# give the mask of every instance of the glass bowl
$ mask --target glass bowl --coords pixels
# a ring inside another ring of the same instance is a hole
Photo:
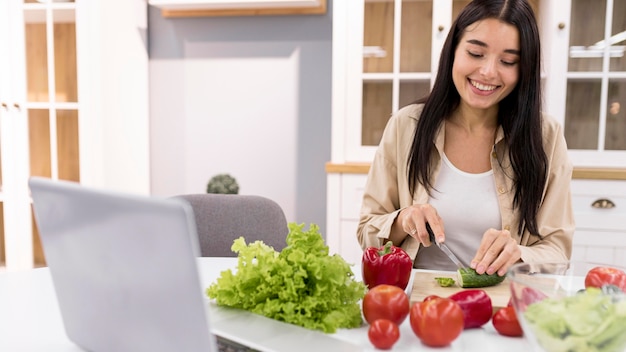
[[[593,288],[585,289],[585,277],[590,270],[596,267],[609,267],[609,265],[584,262],[568,262],[566,263],[518,263],[511,267],[507,274],[510,283],[511,295],[511,303],[514,307],[525,337],[536,351],[554,352],[559,351],[596,351],[601,352],[626,351],[626,294],[615,285],[605,285],[601,288]],[[610,265],[610,267],[625,271],[623,267]]]

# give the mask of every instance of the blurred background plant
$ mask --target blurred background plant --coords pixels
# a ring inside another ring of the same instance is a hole
[[[235,178],[228,174],[217,174],[210,179],[207,185],[207,193],[230,194],[238,194],[239,190],[239,186]]]

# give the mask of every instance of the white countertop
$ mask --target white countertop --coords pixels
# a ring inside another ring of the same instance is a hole
[[[0,351],[82,351],[66,337],[48,268],[40,268],[26,271],[0,273]],[[334,334],[326,334],[283,323],[244,311],[218,307],[207,299],[212,332],[262,351],[314,351],[378,351],[370,343],[367,336],[367,326],[355,329],[342,329]],[[429,348],[423,345],[412,331],[407,318],[400,328],[401,338],[391,351],[436,351],[525,352],[530,350],[530,345],[522,338],[501,337],[494,329],[491,322],[479,329],[466,330],[450,346],[443,348]],[[236,258],[198,258],[198,264],[202,287],[206,288],[219,276],[220,272],[236,265]]]

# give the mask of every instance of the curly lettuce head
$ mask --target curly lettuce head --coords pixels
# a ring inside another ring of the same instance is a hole
[[[235,240],[231,249],[238,254],[238,263],[236,271],[230,270],[223,271],[216,282],[209,286],[205,293],[219,305],[248,310],[271,318],[312,329],[333,333],[339,328],[353,328],[362,325],[362,318],[359,301],[365,296],[366,288],[362,282],[356,282],[350,266],[340,255],[330,255],[317,225],[311,224],[308,230],[304,231],[304,224],[290,223],[286,240],[287,246],[279,253],[259,240],[249,244],[241,237]]]

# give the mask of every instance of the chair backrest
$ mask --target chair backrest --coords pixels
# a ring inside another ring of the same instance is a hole
[[[176,197],[186,200],[193,208],[199,240],[201,256],[206,257],[234,257],[238,254],[231,251],[233,241],[243,235],[247,243],[259,240],[279,251],[286,247],[286,239],[289,229],[283,210],[275,201],[261,196],[251,195],[225,194],[194,194],[180,195]]]

